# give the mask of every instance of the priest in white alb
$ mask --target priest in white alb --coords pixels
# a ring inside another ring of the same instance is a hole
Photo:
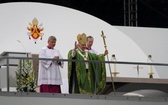
[[[61,89],[60,85],[62,85],[62,79],[60,69],[60,67],[63,68],[64,64],[62,61],[58,61],[57,59],[63,59],[59,51],[60,50],[58,50],[54,48],[56,44],[57,39],[55,38],[57,37],[51,36],[48,38],[48,46],[43,47],[40,52],[39,54],[39,58],[48,58],[53,60],[40,60],[39,63],[38,81],[38,86],[40,86],[40,92],[55,93],[61,93]]]

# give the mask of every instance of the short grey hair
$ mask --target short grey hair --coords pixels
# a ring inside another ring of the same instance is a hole
[[[55,36],[49,36],[48,41],[49,42],[51,40],[57,40]]]

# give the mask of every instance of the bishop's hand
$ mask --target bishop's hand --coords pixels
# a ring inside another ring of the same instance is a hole
[[[53,60],[54,59],[59,59],[59,56],[54,56]],[[59,61],[57,61],[58,65],[61,65],[61,62]]]
[[[54,56],[53,60],[54,59],[59,59],[59,56]]]
[[[108,50],[105,50],[104,55],[105,57],[108,53]]]
[[[75,51],[78,47],[77,41],[75,41],[74,48]]]

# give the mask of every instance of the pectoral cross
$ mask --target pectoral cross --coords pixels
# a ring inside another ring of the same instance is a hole
[[[87,60],[87,58],[85,54],[84,56],[84,60]],[[86,63],[88,63],[87,61]]]
[[[90,69],[89,68],[88,62],[85,62],[86,68],[86,69]],[[85,54],[84,56],[84,60],[87,60],[87,56]]]

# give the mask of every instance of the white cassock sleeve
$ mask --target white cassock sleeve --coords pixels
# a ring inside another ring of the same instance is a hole
[[[76,50],[74,48],[72,51],[72,57],[73,59],[76,55]]]
[[[50,68],[48,67],[52,64],[52,60],[42,60],[40,61],[42,65],[43,66],[46,68]],[[46,53],[46,50],[45,49],[41,49],[39,56],[39,58],[51,58],[53,57],[48,57]]]

